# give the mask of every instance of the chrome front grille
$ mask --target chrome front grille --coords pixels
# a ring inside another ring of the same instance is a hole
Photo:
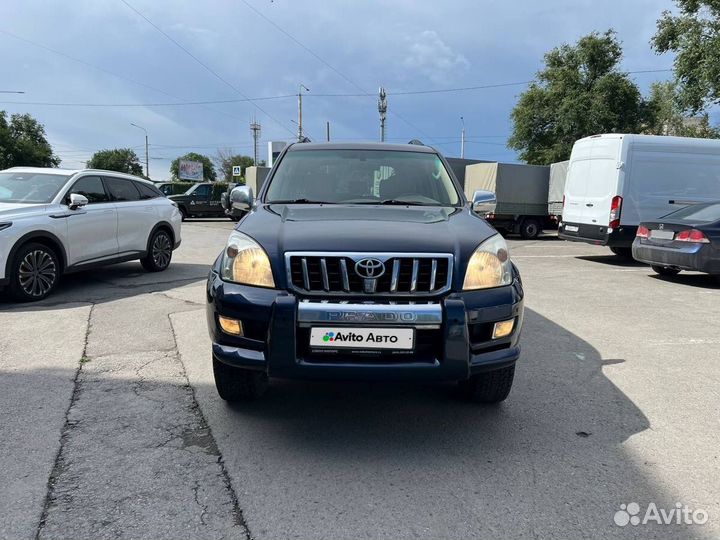
[[[353,253],[341,254],[334,252],[292,252],[286,254],[286,263],[288,283],[291,288],[299,293],[311,295],[373,295],[432,296],[441,294],[450,289],[452,276],[452,254],[402,253]]]

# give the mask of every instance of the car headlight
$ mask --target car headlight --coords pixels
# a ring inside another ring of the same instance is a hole
[[[274,288],[275,284],[269,259],[266,253],[260,245],[251,238],[239,232],[233,232],[230,236],[223,254],[221,269],[221,278],[227,281],[254,286]]]
[[[463,290],[474,290],[509,285],[512,281],[512,269],[507,244],[500,234],[496,234],[477,247],[468,264],[463,285]]]
[[[12,222],[2,222],[4,223],[0,223],[0,231],[4,230],[8,228],[12,225]]]

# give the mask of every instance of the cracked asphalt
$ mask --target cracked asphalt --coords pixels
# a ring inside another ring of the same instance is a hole
[[[494,408],[457,402],[448,386],[274,382],[267,398],[252,404],[228,406],[217,397],[213,384],[203,302],[204,277],[232,227],[229,221],[185,222],[182,243],[168,272],[146,275],[135,262],[67,277],[57,294],[38,304],[19,305],[0,300],[0,539],[196,538],[674,538],[707,539],[720,537],[720,401],[719,397],[720,287],[704,275],[683,274],[673,279],[656,279],[646,266],[618,262],[605,248],[560,242],[550,236],[534,242],[511,240],[511,252],[525,279],[527,312],[522,355],[509,401]],[[630,501],[670,509],[678,502],[709,514],[705,525],[614,525],[613,514]]]

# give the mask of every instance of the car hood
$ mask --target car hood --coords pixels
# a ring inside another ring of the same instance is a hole
[[[44,213],[49,205],[45,204],[6,203],[0,202],[0,221],[12,220],[10,218],[24,217],[40,213]]]
[[[471,212],[469,208],[404,206],[336,205],[265,205],[261,204],[239,222],[237,229],[258,241],[273,260],[277,260],[289,251],[370,252],[402,252],[447,253],[454,254],[457,260],[465,261],[480,243],[497,233],[486,221]]]

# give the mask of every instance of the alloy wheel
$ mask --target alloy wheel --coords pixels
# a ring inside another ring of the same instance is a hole
[[[40,249],[36,249],[28,252],[22,260],[19,267],[18,274],[19,282],[21,287],[25,293],[33,297],[41,297],[47,294],[53,287],[57,279],[57,268],[56,263],[52,255],[48,252]]]
[[[152,255],[155,265],[160,268],[164,268],[168,266],[171,260],[172,246],[168,235],[164,233],[160,233],[154,239],[152,247]]]

